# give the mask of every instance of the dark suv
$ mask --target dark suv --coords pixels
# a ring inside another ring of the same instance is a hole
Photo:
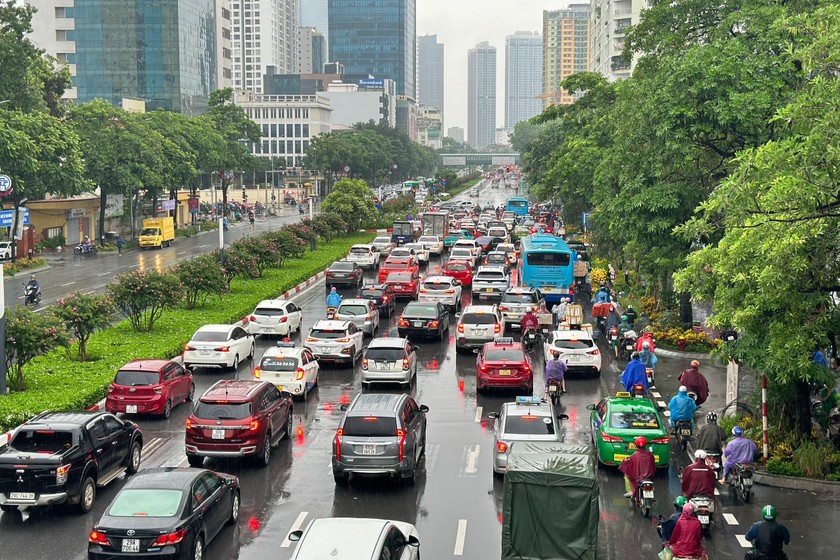
[[[363,393],[356,396],[350,404],[340,407],[346,412],[338,427],[333,443],[332,468],[336,484],[347,485],[350,473],[365,474],[385,474],[401,478],[406,484],[413,485],[420,459],[425,454],[426,434],[426,414],[429,409],[424,405],[419,406],[408,394]]]
[[[396,297],[393,285],[384,283],[380,284],[366,285],[362,287],[359,294],[359,298],[372,300],[376,303],[380,316],[384,315],[391,316],[395,308],[395,301]]]
[[[190,466],[199,467],[203,464],[204,457],[223,457],[227,458],[246,457],[252,458],[257,465],[263,467],[269,464],[272,447],[276,446],[280,440],[290,438],[292,431],[292,394],[278,390],[274,384],[263,381],[237,380],[221,380],[208,389],[197,402],[193,412],[186,422],[185,449]]]
[[[326,272],[325,281],[328,290],[335,285],[341,285],[355,287],[357,288],[361,286],[363,281],[363,271],[359,265],[355,262],[349,261],[337,261],[332,264]]]

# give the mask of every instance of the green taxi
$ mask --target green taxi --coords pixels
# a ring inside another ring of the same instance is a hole
[[[458,229],[452,229],[454,230],[449,230],[448,235],[444,238],[443,242],[446,249],[450,249],[458,240],[465,239],[472,240],[473,236],[466,232],[462,230]]]
[[[593,405],[588,405],[587,409],[591,411],[590,421],[593,441],[595,445],[599,462],[606,465],[617,465],[635,451],[635,437],[644,436],[647,440],[649,449],[654,455],[657,467],[667,467],[669,462],[670,442],[667,426],[654,403],[648,398],[634,398],[627,392],[619,392],[613,397],[608,397]]]

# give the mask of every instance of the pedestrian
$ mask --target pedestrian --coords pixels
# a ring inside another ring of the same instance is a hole
[[[126,243],[122,237],[118,234],[115,241],[118,251],[118,255],[121,255],[123,247]]]
[[[616,278],[616,272],[612,264],[609,264],[608,267],[609,277],[612,282],[615,282]]]

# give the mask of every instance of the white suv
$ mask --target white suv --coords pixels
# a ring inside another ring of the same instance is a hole
[[[417,374],[417,355],[415,349],[407,338],[375,338],[366,349],[362,360],[362,385],[364,389],[374,382],[395,382],[408,385]]]
[[[249,317],[246,330],[252,335],[277,336],[288,336],[294,330],[300,331],[302,320],[301,309],[291,301],[280,299],[262,300]]]
[[[459,281],[448,276],[435,275],[426,277],[419,290],[418,301],[423,302],[438,302],[457,310],[461,306],[462,288]]]
[[[418,242],[423,244],[426,249],[432,254],[438,255],[438,256],[442,255],[444,249],[444,245],[440,237],[436,236],[421,236],[418,241]]]
[[[495,338],[503,336],[505,329],[505,322],[496,305],[468,305],[461,315],[455,315],[459,318],[456,336],[456,351],[468,348],[480,348],[487,342],[493,342]]]
[[[368,244],[358,244],[352,246],[346,260],[348,261],[355,262],[362,268],[374,269],[379,264],[380,258],[380,252],[374,245]]]
[[[293,342],[281,342],[277,343],[276,347],[268,348],[258,362],[252,373],[254,379],[258,381],[267,381],[276,385],[279,390],[291,393],[294,397],[305,398],[309,391],[317,385],[319,370],[319,363],[308,348],[295,347]]]
[[[600,352],[588,330],[558,330],[550,334],[544,346],[544,357],[547,363],[555,353],[559,353],[561,358],[566,362],[569,371],[579,371],[600,374],[602,363]]]
[[[351,366],[362,355],[363,339],[363,334],[352,321],[325,320],[319,320],[311,329],[306,339],[304,346],[310,350],[318,360],[343,362]]]

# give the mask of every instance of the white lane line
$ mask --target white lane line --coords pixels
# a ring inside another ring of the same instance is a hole
[[[166,440],[163,438],[152,438],[143,446],[142,451],[142,459],[145,460],[151,455],[155,452],[162,448]]]
[[[290,533],[299,530],[302,526],[309,512],[301,512],[296,519],[280,546],[286,548],[287,548],[292,544],[288,537],[288,533]]]
[[[655,391],[651,391],[651,394],[654,398],[659,399],[661,398],[661,394],[659,392]]]
[[[186,250],[184,251],[176,252],[176,255],[181,255],[186,254],[190,251],[186,251]]]
[[[208,246],[207,244],[202,244],[204,245],[200,245],[196,248],[202,249],[200,248],[204,248]]]
[[[720,490],[719,492],[718,488],[715,488],[714,490],[714,494],[715,496],[719,496],[720,494]],[[723,514],[726,515],[728,514]]]
[[[657,402],[657,406],[663,407],[663,408],[667,406],[664,400],[658,400]]]
[[[66,284],[61,284],[60,287],[66,287],[71,285],[76,284],[76,281],[71,281],[73,282],[64,283]]]
[[[665,410],[664,409],[663,414],[665,417],[669,417],[670,415],[670,410]],[[663,407],[665,406],[664,401],[660,401],[656,404]],[[661,405],[659,404],[662,403]]]
[[[736,538],[741,546],[744,548],[751,548],[752,544],[745,537],[745,535],[736,535]]]
[[[472,477],[476,476],[478,464],[478,459],[480,451],[480,446],[477,444],[473,445],[465,446],[464,457],[464,466],[462,469],[461,476]]]
[[[110,275],[114,273],[111,271],[107,271],[96,275],[98,277],[99,277]]]
[[[729,513],[723,513],[723,516],[726,521],[729,525],[737,525],[739,524],[737,520],[733,514]]]
[[[463,554],[467,524],[467,520],[463,519],[458,520],[458,527],[456,535],[456,540],[453,555],[458,556],[462,556]]]
[[[477,406],[475,416],[475,422],[478,423],[480,422],[482,418],[483,408],[482,406]]]

